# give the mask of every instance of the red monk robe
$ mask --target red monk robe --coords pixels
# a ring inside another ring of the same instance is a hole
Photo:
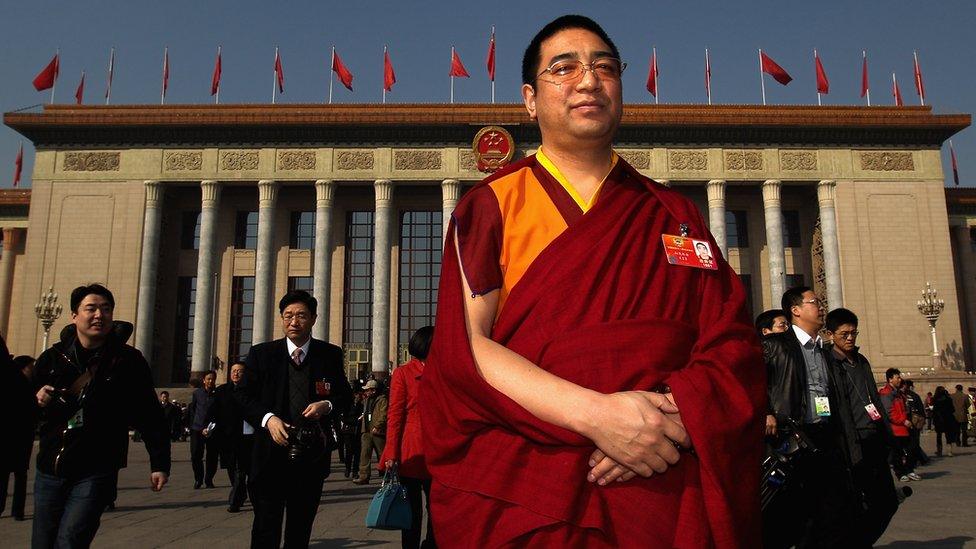
[[[692,236],[716,246],[697,208],[680,194],[652,182],[620,159],[599,190],[596,202],[586,214],[533,155],[488,178],[464,195],[453,216],[448,235],[457,234],[463,266],[459,265],[453,236],[447,239],[443,256],[436,329],[420,396],[426,459],[434,479],[431,511],[439,546],[450,547],[542,546],[577,547],[757,547],[760,539],[759,475],[765,383],[760,349],[744,307],[745,293],[735,273],[722,258],[717,271],[669,265],[662,246],[661,234],[679,234],[679,225],[686,223]],[[488,384],[476,370],[465,326],[460,266],[475,294],[502,288],[492,339],[559,377],[603,393],[651,389],[667,383],[695,448],[665,473],[602,486],[585,481],[594,444],[576,433],[542,421]]]

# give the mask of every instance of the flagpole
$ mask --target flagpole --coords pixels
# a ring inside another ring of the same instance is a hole
[[[765,90],[763,73],[762,66],[762,52],[760,47],[759,49],[759,63],[761,84],[762,96],[763,105],[766,106],[766,97]]]
[[[218,78],[217,88],[215,96],[215,104],[219,104],[219,93],[220,89],[219,80]],[[217,59],[220,60],[221,58],[221,47],[223,47],[219,45],[218,48],[218,52]],[[221,64],[221,73],[222,71],[222,62]]]
[[[821,98],[821,94],[819,90],[819,81],[817,84],[817,94],[818,106],[822,106]],[[818,50],[814,49],[815,67],[816,70],[816,62],[818,59],[817,51]]]
[[[81,75],[81,83],[80,85],[82,93],[82,101],[77,102],[78,105],[83,104],[83,94],[84,88],[85,74],[86,74],[85,70],[82,70]]]
[[[114,52],[115,48],[113,47],[111,48],[110,57],[108,71],[108,83],[106,93],[105,102],[106,106],[110,104],[112,81],[113,74],[114,68]]]
[[[898,97],[895,92],[897,91],[897,84],[895,72],[892,72],[892,76],[893,86],[892,90],[895,101],[896,107],[898,102],[898,100],[897,102]]]
[[[656,92],[654,96],[656,106],[659,102],[660,89],[657,65],[656,52],[656,47],[652,47],[652,53],[653,65],[652,69],[654,73],[655,90]]]
[[[454,102],[454,85],[453,64],[455,48],[452,44],[451,54],[451,58],[452,66],[450,81],[451,85],[450,86],[450,103],[453,104]]]
[[[494,76],[492,76],[491,85],[491,103],[494,104],[495,102],[495,83]],[[494,49],[495,43],[495,26],[492,26],[491,34],[491,38],[493,49],[493,54],[495,53]]]
[[[168,46],[164,46],[164,55],[162,71],[161,94],[161,105],[165,104],[166,71],[168,62]]]
[[[920,79],[921,77],[920,69],[918,61],[917,50],[913,50],[914,62],[914,67],[916,86],[916,90],[920,99],[920,103],[923,107],[925,105],[923,92]]]
[[[710,87],[710,67],[708,49],[707,47],[705,50],[706,76],[706,89],[707,93],[708,105],[712,104],[711,92]]]
[[[52,84],[50,104],[54,104],[55,93],[57,78],[59,74],[60,70],[60,48],[56,48],[56,69]]]
[[[279,49],[277,45],[275,48],[275,57],[273,71],[273,80],[272,101],[272,105],[276,104],[277,80],[277,71],[278,53]]]
[[[329,94],[329,98],[328,103],[332,105],[333,87],[334,68],[335,54],[335,48],[333,44],[332,49],[332,53],[330,63],[330,71]]]
[[[868,83],[868,85],[865,89],[866,94],[865,92],[867,102],[867,106],[871,106],[870,93],[870,87]],[[864,64],[866,65],[866,50],[862,50],[862,56]]]
[[[388,46],[384,44],[384,56],[383,60],[384,66],[383,86],[382,95],[382,103],[385,104],[386,102],[386,58],[388,50]]]

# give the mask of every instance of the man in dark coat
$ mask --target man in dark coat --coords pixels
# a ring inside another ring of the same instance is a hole
[[[213,480],[218,466],[218,448],[214,440],[210,437],[208,416],[213,403],[216,378],[216,372],[212,370],[204,375],[201,387],[196,388],[192,394],[191,401],[187,409],[187,414],[190,424],[190,446],[191,462],[195,478],[194,489],[198,489],[205,484],[207,488],[214,488]]]
[[[311,330],[316,319],[317,301],[307,292],[299,290],[287,293],[278,304],[285,338],[253,346],[247,356],[243,389],[235,392],[242,406],[245,420],[256,428],[252,468],[251,494],[254,511],[252,531],[252,548],[278,548],[281,542],[283,514],[287,511],[284,539],[285,547],[304,547],[308,545],[312,527],[321,496],[324,480],[329,473],[333,441],[328,434],[331,426],[330,414],[344,414],[351,403],[351,390],[345,374],[342,349],[311,337]]]
[[[6,505],[8,485],[10,474],[14,474],[14,489],[11,514],[18,521],[23,520],[26,496],[27,473],[34,440],[37,411],[37,406],[27,371],[21,363],[11,358],[4,340],[0,336],[0,417],[7,418],[7,431],[4,438],[8,446],[0,454],[0,515],[4,512]],[[34,362],[27,357],[22,357],[28,359],[30,365]]]
[[[245,368],[244,363],[234,363],[230,370],[230,382],[217,387],[214,392],[214,401],[207,420],[215,426],[210,434],[219,449],[221,466],[227,470],[232,487],[229,497],[228,512],[239,512],[247,496],[247,481],[253,448],[254,428],[244,420],[240,405],[234,392],[241,389]]]

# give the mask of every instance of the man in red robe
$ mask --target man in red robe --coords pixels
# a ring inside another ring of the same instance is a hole
[[[702,240],[717,248],[699,211],[689,200],[641,175],[613,152],[611,145],[622,116],[621,75],[625,67],[613,42],[593,20],[578,16],[563,16],[544,27],[528,46],[523,62],[523,100],[530,116],[538,121],[543,141],[539,151],[484,180],[465,195],[452,217],[443,258],[434,341],[420,395],[426,460],[433,476],[431,512],[440,545],[447,547],[756,547],[759,542],[759,468],[766,393],[760,348],[744,308],[745,291],[725,259],[679,261],[661,245]]]

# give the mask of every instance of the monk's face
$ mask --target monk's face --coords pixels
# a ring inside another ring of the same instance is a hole
[[[593,70],[584,70],[580,77],[559,83],[553,83],[557,79],[548,73],[543,74],[537,78],[535,86],[523,85],[523,99],[530,116],[538,120],[544,144],[570,151],[574,148],[594,146],[609,146],[622,117],[622,89],[620,78],[602,76]],[[541,61],[536,71],[537,75],[560,60],[577,60],[588,65],[595,61],[614,57],[610,47],[592,32],[581,29],[564,29],[541,43],[540,52]]]

